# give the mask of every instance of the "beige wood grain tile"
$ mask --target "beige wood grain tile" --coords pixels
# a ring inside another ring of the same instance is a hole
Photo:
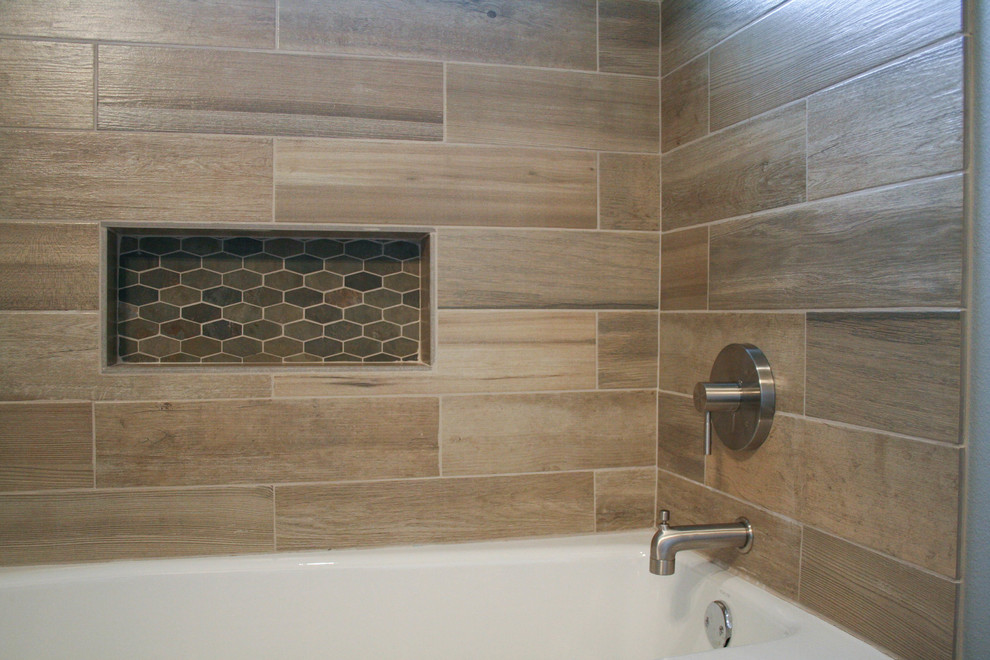
[[[615,388],[655,388],[657,383],[658,358],[657,347],[658,318],[655,312],[601,312],[598,321],[598,387],[602,389]]]
[[[597,223],[596,166],[593,153],[452,145],[344,142],[279,138],[276,143],[275,216],[277,221],[383,224],[550,227],[594,229]]]
[[[96,404],[96,478],[98,487],[230,484],[426,477],[438,475],[438,399],[405,397],[302,400],[258,400],[244,401]]]
[[[400,5],[384,0],[338,0],[329,3],[318,0],[279,0],[279,47],[289,50],[421,58],[452,61],[469,61],[575,69],[595,70],[596,60],[596,16],[594,0],[576,0],[569,2],[538,0],[523,3],[498,0],[484,3],[436,2],[429,0],[407,0]]]
[[[96,310],[99,306],[99,230],[97,224],[13,223],[0,223],[0,310]]]
[[[660,9],[658,0],[601,0],[598,4],[599,26],[598,31],[599,71],[652,76],[659,76]]]
[[[708,227],[700,227],[661,235],[661,271],[660,304],[662,310],[703,310],[708,308],[708,269],[709,231]]]
[[[802,546],[801,603],[844,627],[902,657],[919,660],[947,660],[954,657],[955,619],[958,586],[951,581],[920,571],[813,529],[805,528]]]
[[[265,138],[188,136],[1,130],[0,135],[0,217],[29,219],[118,220],[135,221],[260,222],[272,220],[272,143]]]
[[[709,78],[708,55],[698,58],[665,76],[661,83],[661,97],[662,101],[661,118],[662,150],[664,152],[707,135],[709,131]]]
[[[961,453],[958,448],[874,433],[804,419],[779,416],[767,441],[755,452],[731,452],[717,444],[708,465],[707,484],[811,525],[949,577],[956,575]],[[927,534],[916,534],[918,520],[925,520]]]
[[[891,313],[887,314],[810,314],[808,318],[808,344],[807,415],[952,443],[960,442],[961,352],[961,319],[959,313]],[[912,383],[911,387],[890,386],[895,383]]]
[[[473,229],[445,228],[438,233],[438,303],[440,308],[614,308],[656,309],[658,304],[659,256],[659,235],[652,233]]]
[[[662,157],[662,221],[664,230],[675,229],[800,202],[805,200],[805,135],[806,115],[803,103],[797,103],[667,153]]]
[[[172,373],[136,373],[117,370],[104,374],[100,370],[100,321],[98,313],[0,313],[0,401],[51,399],[113,400],[143,400],[249,398],[270,396],[270,377],[262,374]]]
[[[102,129],[321,136],[326,137],[438,140],[443,138],[443,68],[442,63],[194,49],[117,46],[99,46],[98,126]]]
[[[0,404],[0,491],[34,490],[61,488],[85,488],[93,486],[93,438],[92,405],[88,403],[48,403],[44,404]]]
[[[800,314],[668,313],[660,313],[660,389],[691,396],[695,383],[708,380],[715,358],[726,345],[733,343],[751,343],[762,349],[769,360],[776,384],[777,410],[800,413],[804,404],[804,316]]]
[[[93,128],[93,46],[86,44],[73,44],[11,40],[0,40],[0,70],[5,71],[0,83],[0,125],[18,127],[84,129]]]
[[[808,102],[808,194],[811,199],[963,169],[963,42],[960,38],[811,97]]]
[[[596,532],[602,532],[645,528],[654,526],[656,482],[656,469],[648,468],[598,471],[595,476]]]
[[[657,153],[659,144],[659,85],[655,79],[603,74],[460,64],[448,64],[446,84],[447,112],[447,140],[453,142],[569,147],[616,151]]]
[[[956,307],[960,305],[963,239],[962,230],[963,204],[961,175],[948,177],[816,202],[797,208],[770,212],[711,227],[709,304],[712,309],[749,309],[855,307],[937,306]]]
[[[653,391],[625,391],[617,392],[538,393],[444,397],[442,407],[442,471],[445,476],[537,472],[643,466],[654,464],[656,431],[656,397]]]
[[[648,155],[601,153],[599,178],[601,229],[659,231],[660,215],[660,157]]]
[[[809,478],[815,469],[804,464],[804,460],[812,460],[812,456],[801,453],[808,429],[807,421],[791,416],[775,415],[769,436],[757,450],[732,452],[726,448],[713,432],[713,454],[705,458],[706,468],[706,483],[712,487],[789,517],[804,520],[803,516],[809,514],[801,509],[805,503],[802,492],[804,478]],[[830,482],[825,487],[834,488],[836,483]],[[820,506],[821,503],[812,502],[809,506]]]
[[[753,525],[754,541],[752,550],[746,554],[739,553],[735,548],[713,551],[702,551],[719,564],[735,568],[784,596],[792,599],[797,597],[800,560],[801,527],[792,521],[767,511],[736,500],[702,485],[660,470],[658,474],[657,507],[671,510],[671,524],[704,524],[735,521],[739,517],[746,517]]]
[[[784,2],[784,0],[721,0],[717,3],[705,2],[684,2],[680,0],[662,0],[661,6],[662,22],[661,42],[663,74],[667,74],[709,49],[732,34]]]
[[[391,481],[363,483],[276,486],[276,520],[277,550],[284,550],[467,541],[516,537],[587,533],[594,531],[595,518],[593,472],[572,472],[535,475]]]
[[[275,46],[275,6],[270,0],[156,0],[136,3],[131,0],[46,0],[42,2],[4,2],[0,8],[0,24],[6,34],[60,38],[149,42],[201,45],[271,48]]]
[[[175,490],[169,489],[116,491],[108,490],[36,494],[11,494],[0,496],[0,565],[11,565],[262,552],[273,550],[272,488],[267,486]]]
[[[704,482],[705,471],[703,414],[696,411],[691,398],[660,392],[658,403],[658,447],[657,464],[658,468],[698,482]]]
[[[711,125],[714,130],[730,125],[849,78],[962,30],[962,9],[958,0],[879,0],[867,3],[845,0],[826,6],[814,0],[797,0],[715,47],[711,53]]]
[[[275,375],[274,381],[275,396],[308,396],[388,394],[424,394],[589,389],[594,389],[596,380],[596,322],[594,312],[545,312],[461,311],[441,310],[438,315],[438,337],[437,356],[433,371],[343,372],[330,375]]]

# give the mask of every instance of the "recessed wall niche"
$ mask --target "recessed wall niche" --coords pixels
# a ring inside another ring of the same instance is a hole
[[[333,232],[301,230],[214,230],[210,229],[106,227],[107,285],[106,353],[108,366],[203,365],[300,366],[329,365],[426,365],[430,363],[430,233]]]

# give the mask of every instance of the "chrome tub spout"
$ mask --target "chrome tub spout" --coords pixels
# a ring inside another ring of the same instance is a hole
[[[659,528],[651,541],[650,568],[651,573],[665,576],[674,574],[676,553],[682,550],[736,547],[743,554],[751,549],[753,541],[752,525],[744,518],[740,518],[734,523],[673,526],[669,524],[669,510],[661,510]]]

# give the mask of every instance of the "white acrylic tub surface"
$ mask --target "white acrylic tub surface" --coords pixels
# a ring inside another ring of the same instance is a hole
[[[637,532],[572,538],[222,558],[133,561],[61,567],[0,570],[0,659],[85,658],[196,658],[491,659],[646,660],[676,656],[713,660],[834,660],[886,658],[873,648],[688,552],[678,555],[676,575],[662,578],[648,572],[649,532]],[[702,625],[705,608],[715,598],[727,602],[735,619],[735,635],[728,649],[710,650]]]

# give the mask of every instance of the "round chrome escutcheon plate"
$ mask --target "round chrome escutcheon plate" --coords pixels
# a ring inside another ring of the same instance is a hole
[[[732,623],[730,611],[726,603],[720,600],[717,600],[710,603],[706,610],[704,623],[708,639],[713,648],[722,648],[728,646],[732,635]]]

